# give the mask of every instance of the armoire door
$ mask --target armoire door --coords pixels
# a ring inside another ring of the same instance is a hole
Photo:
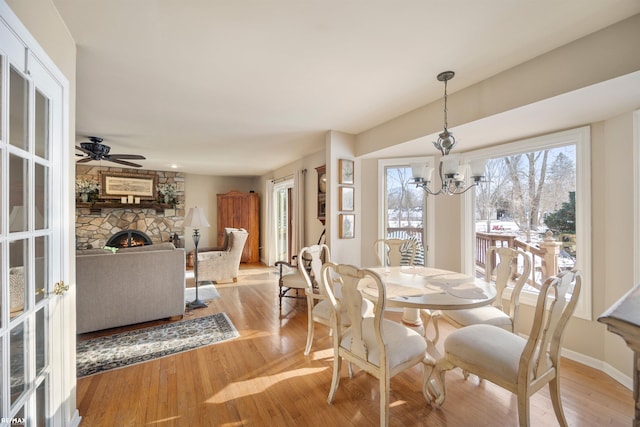
[[[218,245],[221,246],[224,241],[224,228],[229,227],[246,229],[248,233],[248,237],[243,252],[241,262],[255,263],[259,261],[259,201],[258,194],[253,192],[245,193],[237,191],[231,191],[227,193],[217,195],[217,204],[218,210],[217,225]]]

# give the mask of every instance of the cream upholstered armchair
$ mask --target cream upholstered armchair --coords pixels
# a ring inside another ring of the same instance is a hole
[[[221,250],[207,250],[199,251],[198,256],[198,277],[199,281],[211,281],[215,283],[228,280],[237,281],[240,262],[242,254],[248,235],[247,230],[241,229],[225,228],[225,235],[226,247]]]
[[[426,356],[423,386],[423,392],[427,400],[438,405],[443,404],[446,396],[445,372],[458,366],[465,371],[476,375],[510,391],[517,396],[518,415],[520,427],[529,426],[529,397],[548,384],[552,403],[558,421],[561,426],[567,426],[560,397],[560,353],[565,327],[573,314],[580,294],[582,276],[580,271],[575,270],[563,272],[546,280],[539,291],[532,324],[527,339],[498,326],[483,324],[472,325],[453,331],[444,342],[444,356],[435,360],[430,356]]]

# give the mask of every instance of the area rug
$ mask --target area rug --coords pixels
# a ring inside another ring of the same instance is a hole
[[[207,301],[221,297],[216,288],[214,284],[206,284],[198,286],[198,298],[203,301]],[[195,300],[195,287],[186,287],[185,290],[185,303]]]
[[[77,377],[82,377],[143,362],[239,337],[238,331],[225,313],[218,313],[213,315],[176,322],[77,342]]]

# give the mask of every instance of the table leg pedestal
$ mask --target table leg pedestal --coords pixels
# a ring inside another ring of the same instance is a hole
[[[413,328],[422,328],[423,322],[421,318],[419,309],[411,308],[404,308],[403,311],[402,322],[407,326]]]

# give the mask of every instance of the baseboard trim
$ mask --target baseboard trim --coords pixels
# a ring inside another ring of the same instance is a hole
[[[595,358],[563,348],[561,352],[562,356],[600,371],[606,374],[630,390],[633,390],[633,379],[610,365],[609,364]]]

